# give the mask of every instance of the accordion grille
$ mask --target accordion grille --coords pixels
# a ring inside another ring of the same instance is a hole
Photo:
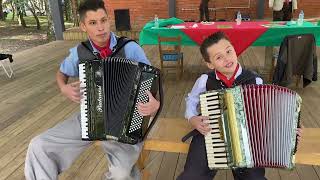
[[[106,75],[104,79],[105,79],[105,101],[106,108],[107,110],[105,116],[108,120],[108,125],[104,128],[113,135],[117,136],[121,132],[116,132],[122,128],[116,128],[122,125],[122,120],[126,114],[129,103],[133,103],[133,100],[129,101],[130,97],[134,97],[134,94],[131,94],[132,90],[137,88],[134,86],[137,76],[137,70],[138,66],[131,61],[121,58],[108,58],[104,60],[108,62],[105,63],[105,71]]]

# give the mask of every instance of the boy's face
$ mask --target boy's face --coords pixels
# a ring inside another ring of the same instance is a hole
[[[207,62],[207,64],[208,68],[217,70],[218,71],[227,76],[227,77],[232,76],[237,66],[237,56],[234,48],[231,43],[228,40],[222,39],[217,43],[212,45],[207,48],[207,52],[208,52],[210,63]]]
[[[107,14],[104,9],[99,9],[96,11],[87,11],[83,21],[80,22],[80,26],[82,30],[82,31],[86,32],[90,39],[97,45],[102,47],[106,46],[107,41],[110,37],[110,25],[109,20]]]

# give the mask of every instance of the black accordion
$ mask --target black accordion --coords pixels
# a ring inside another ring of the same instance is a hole
[[[242,168],[263,167],[293,168],[295,160],[297,130],[300,118],[301,98],[297,93],[287,88],[273,85],[245,85],[223,90],[205,92],[200,95],[201,112],[203,116],[209,116],[208,124],[211,130],[205,137],[206,148],[208,163],[210,169],[229,168],[234,168],[238,167]]]
[[[131,144],[135,144],[142,141],[146,136],[154,124],[160,112],[162,105],[162,90],[160,76],[160,71],[155,67],[123,58],[115,57],[109,57],[105,59],[87,60],[79,61],[79,75],[81,92],[83,93],[80,104],[81,108],[81,127],[83,140],[114,140],[125,143]],[[152,121],[149,116],[144,117],[138,113],[137,106],[138,102],[148,102],[148,97],[145,92],[149,90],[155,96],[159,89],[160,101],[160,108]]]

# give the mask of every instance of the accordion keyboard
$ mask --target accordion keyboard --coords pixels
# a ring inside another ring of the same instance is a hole
[[[148,102],[148,96],[146,93],[146,91],[150,91],[151,89],[153,79],[149,79],[141,83],[141,87],[138,93],[138,96],[135,107],[132,119],[132,121],[129,128],[129,133],[131,133],[141,128],[143,121],[143,117],[138,111],[138,104],[139,102],[144,103]]]
[[[81,125],[82,129],[81,136],[82,134],[82,139],[87,139],[89,138],[88,131],[88,121],[87,110],[88,112],[87,103],[87,95],[86,91],[81,90],[82,96],[81,101],[80,99],[81,117]],[[85,68],[85,64],[83,63],[84,64],[79,64],[79,75],[80,85],[80,89],[86,89],[86,79]]]
[[[201,107],[202,116],[208,116],[209,118],[210,119],[206,122],[209,123],[210,132],[205,136],[206,151],[207,153],[208,164],[209,168],[228,168],[228,163],[226,145],[222,137],[222,135],[220,131],[220,127],[221,111],[219,100],[219,96],[218,92],[211,92],[213,93],[209,93],[200,95]]]

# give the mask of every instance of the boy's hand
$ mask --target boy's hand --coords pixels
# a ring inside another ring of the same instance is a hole
[[[72,101],[78,103],[80,103],[81,94],[80,93],[80,81],[78,81],[76,82],[70,83],[63,86],[62,86],[61,90],[62,94],[63,94]]]
[[[193,116],[189,121],[194,128],[198,130],[201,134],[205,135],[210,131],[209,124],[205,122],[210,119],[208,118],[210,117],[202,116]]]
[[[160,102],[153,97],[150,91],[146,91],[146,95],[147,94],[149,98],[149,102],[148,102],[144,104],[140,102],[138,104],[138,109],[139,113],[143,116],[148,116],[153,114],[158,110],[160,106]]]
[[[297,142],[300,143],[302,138],[303,127],[302,124],[300,128],[297,128]]]

